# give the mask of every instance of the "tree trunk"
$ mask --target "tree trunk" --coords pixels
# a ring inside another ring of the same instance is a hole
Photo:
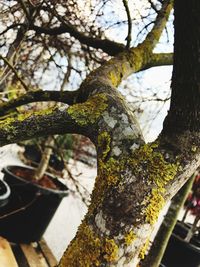
[[[166,121],[164,127],[165,132],[172,133],[175,129],[181,131],[189,130],[194,131],[199,131],[200,127],[200,110],[199,106],[200,100],[200,77],[199,73],[200,63],[200,55],[199,51],[200,47],[200,18],[199,14],[200,10],[200,1],[196,0],[186,1],[188,0],[174,0],[175,18],[174,23],[175,31],[174,54],[174,59],[172,81],[172,98],[170,110]]]
[[[92,195],[90,208],[76,235],[59,263],[59,267],[72,266],[124,266],[135,266],[138,255],[143,256],[156,220],[166,201],[173,197],[180,188],[194,172],[191,168],[193,164],[190,160],[199,149],[199,130],[200,126],[199,115],[200,82],[199,69],[200,65],[199,54],[199,41],[200,35],[192,30],[190,35],[192,25],[199,34],[199,26],[193,18],[199,21],[200,4],[199,0],[193,0],[192,4],[185,0],[175,0],[175,62],[172,85],[172,103],[168,118],[164,126],[165,128],[157,141],[152,144],[146,145],[142,144],[139,130],[126,105],[120,100],[121,96],[117,99],[115,93],[110,89],[109,95],[105,95],[108,105],[98,123],[98,135],[92,137],[97,148],[98,162],[98,174]],[[106,80],[100,70],[95,76],[87,80],[92,86],[93,78],[97,79],[97,75],[102,75],[102,81]],[[115,86],[119,83],[111,72]],[[188,67],[190,76],[189,80],[193,86],[188,85]],[[112,61],[116,69],[118,69],[118,62]],[[109,73],[110,64],[108,69],[104,68],[104,74]],[[83,119],[79,112],[79,116],[74,118],[81,119],[83,125]],[[195,169],[199,166],[199,162],[195,162]],[[74,108],[80,111],[80,105]],[[185,57],[183,52],[187,52],[186,61]],[[72,105],[71,114],[75,111]],[[98,88],[94,84],[92,88]],[[183,58],[184,63],[179,60]]]
[[[122,96],[116,89],[120,82],[132,73],[140,70],[148,64],[153,54],[154,49],[166,24],[166,14],[168,18],[172,5],[172,0],[163,0],[161,9],[151,32],[147,36],[144,42],[117,55],[94,71],[85,79],[69,107],[64,106],[59,109],[52,109],[36,114],[27,114],[1,122],[0,129],[0,143],[5,144],[43,135],[70,133],[82,134],[90,138],[96,147],[98,167],[95,185],[91,198],[91,203],[87,214],[81,224],[75,237],[64,254],[59,264],[60,267],[92,267],[97,266],[108,267],[113,266],[118,267],[135,266],[139,255],[143,256],[156,221],[165,203],[171,199],[192,174],[200,164],[200,124],[199,117],[200,80],[199,71],[200,67],[199,48],[200,39],[199,26],[192,25],[199,22],[200,0],[175,0],[175,48],[171,108],[162,133],[156,141],[150,144],[145,144],[137,121]],[[188,86],[188,72],[191,76],[189,82],[194,84]]]
[[[49,161],[52,151],[52,147],[54,143],[54,140],[52,136],[49,136],[46,141],[45,144],[45,148],[42,154],[42,157],[40,162],[38,166],[35,171],[33,178],[33,179],[40,180],[43,176],[45,172],[48,167]]]
[[[190,179],[178,192],[171,200],[171,204],[165,217],[159,229],[150,249],[150,250],[144,259],[140,264],[141,267],[158,267],[160,264],[166,248],[170,237],[175,225],[177,221],[178,215],[185,202],[186,199],[192,187],[194,181],[195,175],[193,175]]]

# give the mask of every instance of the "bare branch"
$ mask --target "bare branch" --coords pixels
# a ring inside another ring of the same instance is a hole
[[[132,24],[131,16],[130,11],[128,6],[128,2],[127,0],[123,0],[123,3],[127,14],[128,24],[128,33],[126,38],[127,42],[127,43],[126,47],[129,48],[130,48],[131,40]]]
[[[21,23],[15,23],[17,24],[13,24],[7,27],[4,31],[0,32],[0,35],[3,35],[4,34],[11,29],[12,29],[19,26],[25,26],[25,24]]]
[[[90,36],[87,36],[77,30],[73,25],[67,24],[65,22],[65,25],[62,24],[61,26],[52,28],[38,27],[40,26],[32,25],[31,24],[30,29],[34,30],[37,34],[41,34],[42,33],[50,35],[58,35],[66,33],[68,33],[72,36],[76,38],[80,43],[90,46],[94,48],[101,49],[108,54],[112,56],[113,56],[121,52],[125,49],[125,45],[106,39],[104,39],[94,38]]]
[[[156,6],[153,2],[152,0],[148,0],[150,4],[152,9],[157,13],[158,13],[158,10]]]
[[[27,93],[23,95],[18,97],[17,99],[13,99],[7,102],[2,103],[0,106],[0,116],[4,115],[9,111],[15,108],[29,103],[38,102],[51,101],[55,101],[65,103],[70,105],[76,102],[79,93],[78,89],[77,91],[62,91],[64,92],[56,91],[49,91],[38,90],[34,91],[30,91]]]
[[[26,6],[25,2],[22,0],[18,0],[27,18],[31,17],[30,16],[29,11]]]
[[[1,55],[0,54],[0,59],[2,59],[7,66],[12,70],[16,77],[20,82],[26,91],[28,91],[28,86],[26,84],[21,78],[16,70],[12,65],[6,58]]]
[[[173,53],[153,53],[151,56],[151,57],[148,62],[148,64],[146,64],[142,70],[145,70],[152,67],[162,66],[171,65],[173,64]]]
[[[153,51],[154,48],[157,44],[164,29],[168,20],[169,16],[173,6],[173,0],[164,0],[161,8],[158,12],[158,14],[156,18],[155,23],[152,29],[147,35],[144,41],[141,45],[147,46],[146,47],[146,49]]]

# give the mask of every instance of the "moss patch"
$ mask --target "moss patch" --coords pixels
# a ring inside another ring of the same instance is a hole
[[[134,152],[134,156],[132,160],[131,159],[132,164],[137,166],[136,169],[138,173],[135,174],[139,176],[140,169],[138,165],[140,165],[142,174],[147,180],[148,183],[152,184],[152,189],[150,194],[144,200],[142,204],[146,206],[145,213],[146,218],[146,222],[153,224],[157,221],[160,210],[164,207],[165,201],[163,195],[165,191],[165,187],[168,182],[173,179],[177,172],[178,168],[178,164],[172,164],[167,162],[164,158],[162,154],[158,151],[156,149],[158,145],[154,143],[154,144],[150,145],[146,144],[142,146]],[[146,177],[144,176],[146,172]]]
[[[118,254],[118,246],[114,239],[101,238],[97,236],[95,232],[91,228],[90,226],[83,222],[78,231],[76,239],[74,239],[64,255],[64,256],[59,266],[61,267],[72,266],[85,267],[100,266],[103,260],[108,263],[113,263],[117,260]]]
[[[130,231],[125,235],[124,240],[126,245],[128,246],[132,244],[132,243],[136,238],[136,236],[134,232],[133,231],[132,229],[131,231]]]
[[[144,259],[147,251],[149,247],[150,241],[149,237],[144,244],[141,250],[140,251],[139,255],[140,259]]]
[[[102,156],[101,155],[102,160],[106,160],[105,159],[110,151],[110,148],[111,138],[108,132],[105,131],[101,133],[98,136],[98,148],[100,149]]]
[[[105,253],[104,258],[105,258],[107,262],[113,262],[117,259],[118,255],[118,247],[115,241],[113,240],[115,239],[108,239],[106,238],[104,247],[104,251]]]
[[[87,101],[83,103],[75,104],[71,106],[67,109],[68,114],[80,125],[82,126],[95,123],[97,120],[102,114],[105,109],[106,111],[107,105],[107,98],[106,94],[102,93],[90,97]]]
[[[118,182],[120,178],[120,171],[122,167],[122,166],[119,161],[111,157],[107,161],[99,160],[99,173],[96,178],[90,206],[89,208],[89,212],[92,213],[94,209],[98,207],[103,201],[104,197],[106,193],[110,188],[110,187],[115,186]]]

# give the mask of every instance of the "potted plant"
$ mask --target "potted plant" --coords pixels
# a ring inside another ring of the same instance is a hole
[[[68,193],[67,187],[58,179],[46,172],[51,152],[51,146],[53,141],[53,137],[48,137],[46,142],[48,145],[44,151],[40,164],[37,168],[17,166],[6,166],[2,171],[4,174],[4,179],[9,185],[11,189],[11,192],[8,203],[0,209],[0,234],[12,242],[21,243],[27,243],[39,240],[42,236],[51,220],[61,201]]]

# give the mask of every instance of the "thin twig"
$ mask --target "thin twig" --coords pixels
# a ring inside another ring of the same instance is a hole
[[[25,82],[23,81],[16,70],[12,65],[6,58],[1,55],[0,54],[0,59],[1,59],[3,60],[6,65],[7,63],[7,65],[14,73],[16,77],[20,82],[26,91],[30,90],[29,89]]]
[[[128,34],[126,38],[127,42],[126,48],[130,48],[131,38],[132,40],[131,36],[132,28],[132,23],[130,11],[128,6],[128,2],[127,0],[123,0],[123,3],[127,14],[128,24]]]
[[[22,0],[18,0],[25,14],[28,19],[30,18],[29,10],[28,10],[24,1]]]
[[[152,0],[148,0],[150,4],[152,9],[157,13],[158,13],[158,10],[156,6],[153,2]]]
[[[15,23],[17,24],[13,24],[9,26],[4,30],[1,32],[0,31],[0,35],[3,35],[4,34],[11,29],[16,28],[14,27],[25,26],[25,24],[23,23]]]

